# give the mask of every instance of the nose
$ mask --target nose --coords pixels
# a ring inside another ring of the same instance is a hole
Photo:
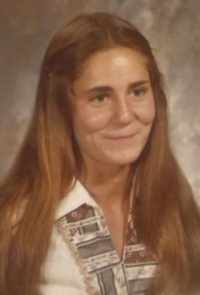
[[[113,118],[115,122],[116,123],[120,124],[124,124],[124,125],[128,124],[132,121],[134,116],[133,111],[129,103],[127,98],[123,97],[119,99],[116,99],[113,112]]]

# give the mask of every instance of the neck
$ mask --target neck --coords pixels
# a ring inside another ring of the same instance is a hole
[[[133,177],[133,173],[130,165],[119,167],[95,167],[95,169],[86,169],[86,172],[84,176],[80,177],[80,179],[83,184],[91,194],[92,196],[102,209],[105,208],[111,210],[118,210],[119,208],[123,208],[126,201],[129,197],[132,184]]]

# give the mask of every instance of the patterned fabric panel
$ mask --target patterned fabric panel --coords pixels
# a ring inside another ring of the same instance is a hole
[[[75,258],[83,274],[86,286],[89,294],[102,295],[121,295],[146,294],[150,286],[152,278],[154,277],[157,266],[157,262],[152,257],[143,244],[138,243],[136,231],[130,214],[128,222],[126,241],[124,249],[123,260],[120,259],[113,245],[109,231],[102,213],[99,208],[89,206],[85,204],[56,221],[57,226],[59,231],[62,235]]]

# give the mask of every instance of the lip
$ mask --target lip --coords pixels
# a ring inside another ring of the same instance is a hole
[[[138,133],[134,133],[134,134],[123,135],[115,136],[109,136],[105,138],[107,139],[117,141],[127,141],[133,139],[136,135]]]

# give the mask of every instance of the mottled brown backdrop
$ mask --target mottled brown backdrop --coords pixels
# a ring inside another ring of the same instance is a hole
[[[39,68],[44,51],[51,37],[62,24],[76,15],[85,12],[104,11],[113,13],[128,19],[141,29],[150,40],[161,69],[166,78],[166,89],[169,101],[170,129],[172,145],[179,162],[193,187],[196,198],[200,204],[200,79],[200,0],[194,0],[115,0],[36,0],[32,1],[22,0],[0,0],[0,178],[3,178],[11,165],[27,128],[34,102]]]

